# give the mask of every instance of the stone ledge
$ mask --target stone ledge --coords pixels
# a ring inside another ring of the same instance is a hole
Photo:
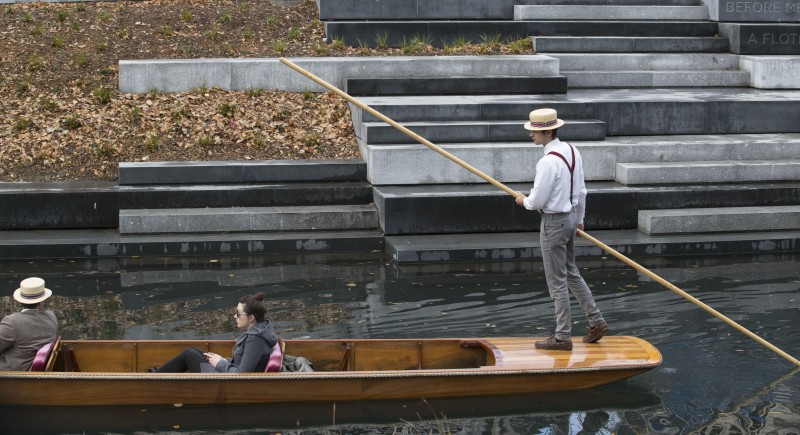
[[[458,185],[394,186],[375,186],[375,203],[381,214],[382,227],[387,237],[391,235],[511,232],[517,231],[524,232],[538,228],[540,217],[538,213],[513,206],[513,197],[487,183]],[[738,183],[723,185],[704,185],[644,186],[630,187],[611,182],[588,182],[586,227],[593,230],[636,229],[638,224],[638,210],[649,210],[689,208],[790,206],[800,204],[800,183]],[[506,183],[511,190],[526,193],[530,191],[532,183]]]
[[[473,121],[460,121],[408,122],[403,125],[408,129],[432,142],[453,143],[478,143],[482,144],[500,142],[526,142],[530,140],[530,133],[522,127],[522,123],[518,120],[510,121],[492,121],[477,120]],[[411,140],[408,136],[394,128],[382,122],[367,122],[356,124],[356,135],[359,140],[371,145],[394,144],[407,144]],[[567,124],[559,130],[559,137],[565,140],[595,140],[602,141],[605,137],[606,126],[604,121],[588,119],[566,119]]]
[[[119,164],[119,185],[171,184],[206,184],[229,183],[279,182],[299,182],[312,181],[316,182],[339,181],[365,181],[367,168],[362,160],[268,160],[266,161],[188,161],[166,162],[123,162]]]
[[[183,92],[202,87],[218,87],[225,90],[272,89],[294,92],[323,92],[324,88],[279,62],[277,58],[245,59],[221,59],[119,60],[119,90],[126,93],[145,93],[155,89],[161,92]],[[531,56],[519,55],[515,56],[457,56],[411,57],[294,58],[290,60],[334,86],[343,89],[347,78],[383,77],[388,78],[443,77],[457,76],[474,77],[504,75],[527,77],[544,77],[557,76],[559,67],[556,59],[540,55]]]
[[[608,137],[603,141],[573,142],[583,156],[586,181],[607,181],[616,179],[616,164],[658,162],[659,166],[677,165],[683,167],[687,163],[668,163],[673,162],[694,162],[702,160],[738,160],[742,165],[752,160],[761,160],[766,155],[779,160],[796,159],[800,152],[800,134],[771,134],[767,135],[724,135],[702,136],[694,135],[662,136]],[[364,144],[360,141],[363,155],[369,166],[368,179],[373,186],[420,184],[453,184],[482,182],[479,178],[423,145],[417,144],[376,145]],[[535,175],[535,164],[541,156],[541,148],[536,148],[529,142],[499,142],[490,144],[437,144],[442,148],[501,182],[532,182]]]
[[[783,22],[800,22],[800,4],[795,0],[702,0],[707,7],[710,19],[714,21],[725,22],[770,22],[774,23]]]
[[[112,228],[117,227],[117,216],[119,211],[117,182],[76,182],[42,183],[11,182],[9,183],[0,183],[0,229],[4,230]]]
[[[539,94],[565,94],[567,90],[567,78],[562,76],[535,77],[494,76],[472,77],[464,77],[453,76],[447,77],[389,78],[346,78],[346,92],[354,96],[427,95],[456,95]]]
[[[538,233],[522,232],[509,233],[428,235],[414,236],[386,236],[386,253],[394,262],[404,264],[422,263],[430,265],[440,263],[478,261],[524,260],[541,258]],[[589,234],[628,256],[678,255],[683,256],[689,255],[740,254],[744,253],[769,254],[795,252],[800,248],[800,232],[770,232],[697,235],[666,235],[648,236],[636,230],[598,231],[588,230]],[[607,253],[583,238],[577,236],[575,244],[576,255],[581,258],[604,257]]]
[[[672,20],[684,21],[697,20],[707,20],[709,17],[707,8],[703,6],[673,6],[633,5],[620,6],[608,5],[515,5],[514,10],[514,20],[521,20],[615,20],[659,20],[663,21]]]
[[[0,231],[0,258],[8,259],[63,258],[98,258],[144,256],[149,257],[288,254],[369,253],[383,250],[383,234],[379,231],[332,231],[261,233],[198,234],[152,235],[121,235],[115,230],[39,230],[35,231]]]
[[[321,20],[338,20],[385,19],[389,18],[399,20],[417,19],[442,20],[481,19],[512,19],[514,0],[392,0],[388,1],[374,0],[317,0],[318,9]]]
[[[592,53],[548,53],[547,55],[560,60],[560,73],[579,71],[610,71],[614,72],[629,71],[663,73],[669,71],[718,71],[727,70],[734,71],[740,69],[739,60],[740,56],[728,53]]]
[[[745,182],[791,181],[800,179],[800,160],[750,160],[748,161],[699,161],[677,162],[639,163],[617,163],[616,176],[617,181],[626,185],[685,184],[694,183],[722,183]]]
[[[800,89],[800,56],[740,56],[740,65],[743,70],[749,71],[750,75],[750,86],[754,88],[763,89]]]
[[[704,87],[746,87],[750,85],[750,73],[746,71],[723,70],[677,71],[602,71],[565,71],[561,73],[568,78],[571,89],[612,88],[628,89],[633,88],[660,88],[671,87],[675,88]]]
[[[534,49],[537,53],[548,53],[552,52],[565,53],[582,52],[592,54],[600,52],[609,53],[638,53],[645,52],[652,53],[656,52],[673,53],[685,52],[690,53],[720,53],[727,52],[729,43],[727,39],[719,37],[624,37],[613,36],[583,37],[563,36],[533,36],[531,38]]]
[[[767,23],[754,24],[730,23],[719,23],[718,28],[721,36],[727,37],[730,43],[730,52],[738,54],[800,55],[800,24],[789,24]]]
[[[800,227],[800,206],[775,206],[771,207],[733,207],[669,210],[639,210],[639,230],[649,235],[658,234],[697,233],[795,230]]]
[[[154,209],[136,209],[120,210],[119,219],[119,234],[205,233],[223,232],[286,231],[318,231],[363,230],[375,229],[379,226],[377,209],[372,205],[363,205],[298,206],[276,207],[243,207],[209,208]]]

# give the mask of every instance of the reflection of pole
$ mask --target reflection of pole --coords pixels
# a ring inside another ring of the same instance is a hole
[[[800,367],[796,367],[791,370],[780,377],[766,384],[755,393],[749,397],[732,406],[728,412],[724,413],[718,413],[713,420],[705,424],[699,429],[690,431],[690,433],[704,433],[704,431],[711,428],[718,423],[722,415],[726,415],[733,414],[739,411],[742,407],[746,406],[756,398],[760,397],[779,384],[790,378],[799,372],[800,372]]]
[[[285,58],[279,58],[280,62],[350,102],[356,106],[378,118],[422,144],[435,151],[512,196],[516,197],[518,193],[479,170],[473,167],[457,157],[446,151],[379,112]],[[725,316],[658,276],[619,253],[583,231],[579,230],[578,234],[627,264],[645,274],[713,315],[796,365],[800,366],[799,361]]]

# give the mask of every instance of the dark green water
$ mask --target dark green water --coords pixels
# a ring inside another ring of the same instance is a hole
[[[514,397],[447,400],[211,407],[106,407],[57,409],[30,407],[0,407],[0,432],[5,433],[384,433],[542,434],[615,433],[732,433],[797,434],[800,426],[800,376],[787,361],[672,292],[614,259],[585,259],[579,263],[614,334],[639,336],[659,347],[665,361],[651,372],[608,386],[580,392]],[[287,339],[525,336],[549,334],[555,320],[539,262],[524,262],[399,266],[378,257],[246,257],[83,260],[75,261],[0,262],[0,281],[9,295],[26,276],[41,276],[55,293],[49,304],[59,317],[63,339],[123,339],[232,338],[237,334],[229,313],[242,295],[262,290],[269,296],[275,329]],[[800,255],[637,259],[641,264],[793,356],[800,358]],[[574,305],[574,334],[582,334],[587,324]],[[4,314],[15,308],[8,296],[0,299]]]

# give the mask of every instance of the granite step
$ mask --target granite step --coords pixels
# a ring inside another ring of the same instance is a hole
[[[87,229],[63,230],[0,231],[0,259],[72,258],[81,259],[100,259],[118,257],[184,257],[191,256],[206,257],[264,255],[309,255],[313,258],[343,254],[350,255],[384,251],[384,234],[378,230],[282,232],[228,233],[205,234],[200,233],[158,234],[121,234],[115,229]]]
[[[659,234],[675,234],[698,233],[733,232],[772,231],[796,231],[800,226],[800,205],[788,206],[752,207],[731,207],[711,208],[644,210],[639,210],[639,230],[648,235]]]
[[[733,161],[702,161],[680,162],[630,163],[617,163],[616,180],[625,185],[688,184],[771,181],[789,181],[800,180],[800,160],[737,160]]]
[[[586,20],[552,21],[544,20],[524,21],[385,21],[328,21],[324,23],[326,37],[330,40],[337,39],[342,40],[347,45],[356,47],[365,44],[373,47],[377,45],[376,38],[385,40],[390,47],[400,47],[403,41],[413,36],[423,37],[436,47],[461,39],[474,43],[480,43],[488,36],[497,36],[502,40],[523,38],[527,36],[570,36],[671,37],[710,37],[717,34],[718,24],[714,22],[694,21],[624,21]]]
[[[719,23],[719,34],[730,41],[730,52],[738,54],[761,55],[800,55],[800,23],[798,23],[798,8],[796,2],[786,2],[787,10],[785,14],[770,14],[779,19],[786,19],[787,22],[743,23],[735,23],[731,22]],[[797,80],[797,72],[791,75]],[[768,5],[772,3],[764,3]]]
[[[476,20],[499,19],[512,19],[514,0],[472,0],[468,1],[458,0],[394,0],[390,1],[380,0],[317,0],[320,20],[364,20],[385,19],[408,20],[455,20],[472,19]]]
[[[119,90],[126,93],[147,93],[157,88],[160,92],[183,92],[195,90],[199,87],[217,87],[228,90],[268,89],[295,92],[326,92],[326,89],[284,65],[276,58],[235,58],[201,59],[136,59],[119,61]],[[293,62],[331,84],[341,89],[345,86],[345,79],[378,77],[389,78],[437,77],[479,77],[499,75],[549,77],[558,75],[558,63],[555,59],[543,56],[517,55],[465,55],[461,56],[369,56],[292,58]]]
[[[515,205],[511,196],[486,182],[481,184],[384,186],[375,186],[375,204],[380,214],[381,227],[386,235],[493,233],[535,231],[541,222],[539,214]],[[713,207],[762,207],[800,205],[800,181],[775,183],[743,183],[708,185],[627,186],[614,182],[587,182],[587,200],[586,227],[592,230],[637,229],[639,224],[638,211],[643,210]],[[510,189],[528,194],[533,184],[529,183],[505,183]]]
[[[366,179],[366,167],[363,162],[356,160],[278,160],[250,161],[184,161],[150,162],[120,162],[119,167],[119,185],[131,185],[198,184],[247,183],[305,182],[324,182],[361,181]]]
[[[116,228],[119,210],[117,183],[101,181],[72,181],[59,183],[39,182],[0,182],[0,230],[60,229]]]
[[[541,77],[524,77],[502,76],[467,77],[454,76],[450,77],[381,78],[354,78],[346,80],[345,93],[355,96],[396,95],[469,95],[492,94],[563,94],[567,92],[567,79],[563,76]]]
[[[750,87],[750,72],[740,69],[739,56],[725,53],[602,53],[589,54],[583,53],[548,53],[547,56],[559,59],[561,74],[567,77],[570,89],[585,88],[629,88],[660,87]]]
[[[364,205],[312,206],[269,207],[199,208],[164,209],[136,209],[120,210],[119,221],[119,234],[195,233],[231,232],[290,231],[318,231],[375,229],[379,226],[377,209],[372,204]]]
[[[746,71],[622,71],[618,72],[606,71],[592,71],[568,72],[564,71],[563,75],[568,77],[570,89],[626,88],[709,87],[750,87],[750,73]]]
[[[713,70],[733,71],[740,69],[740,56],[728,53],[590,53],[567,53],[553,52],[545,55],[559,60],[559,72],[592,71],[650,71],[654,72],[677,71],[683,72],[688,71]]]
[[[728,39],[720,37],[625,37],[598,36],[578,37],[536,36],[531,38],[535,53],[563,52],[586,53],[642,53],[653,52],[722,53],[727,52],[729,43]]]
[[[537,228],[525,232],[390,236],[385,237],[387,255],[396,263],[405,267],[424,267],[429,274],[448,264],[462,262],[490,262],[520,260],[536,260],[541,258],[541,248]],[[693,234],[657,235],[649,236],[635,229],[627,230],[603,230],[587,229],[587,233],[629,257],[675,256],[745,254],[775,254],[795,252],[800,239],[800,231],[720,233],[703,235]],[[577,236],[575,244],[576,257],[584,259],[609,257],[607,253],[587,240]]]
[[[477,143],[530,140],[530,133],[523,128],[524,121],[477,121],[470,121],[404,122],[404,126],[415,133],[434,143]],[[371,145],[392,144],[404,144],[414,140],[395,128],[383,122],[364,122],[355,125],[356,135],[361,142]],[[604,140],[606,128],[604,122],[596,120],[570,119],[568,124],[562,127],[559,132],[559,136],[566,140]]]
[[[514,4],[521,5],[586,5],[631,6],[641,6],[645,5],[656,6],[698,6],[703,4],[702,0],[517,0]]]
[[[651,89],[575,89],[564,95],[411,96],[407,97],[363,97],[360,101],[398,122],[415,122],[482,120],[526,120],[530,111],[537,107],[551,107],[556,109],[562,119],[596,119],[606,122],[606,136],[742,134],[789,133],[800,133],[800,90],[759,90],[744,88],[655,88]],[[354,108],[351,112],[354,123],[376,121],[374,117]]]
[[[652,5],[601,5],[591,4],[569,5],[560,4],[556,5],[551,4],[547,5],[514,5],[514,20],[671,20],[676,21],[709,20],[708,8],[704,6]]]
[[[247,207],[369,204],[373,201],[372,186],[364,180],[353,182],[283,183],[268,184],[239,183],[212,185],[207,184],[177,185],[124,185],[119,187],[119,209],[128,209],[201,208],[206,207]],[[116,217],[114,226],[118,225]]]
[[[800,152],[800,134],[747,134],[743,135],[608,136],[604,141],[572,141],[583,156],[586,181],[611,181],[617,179],[617,163],[687,162],[721,160],[745,161],[770,159],[777,160],[796,159]],[[435,152],[420,144],[373,145],[361,143],[362,155],[370,168],[369,179],[373,186],[388,185],[478,183],[482,180],[449,160],[438,156]],[[438,146],[501,182],[532,182],[535,175],[534,167],[541,155],[541,148],[533,146],[529,139],[525,142],[497,142],[489,144],[471,144],[445,143]]]

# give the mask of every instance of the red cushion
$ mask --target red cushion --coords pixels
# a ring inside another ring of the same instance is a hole
[[[45,367],[46,362],[54,342],[50,342],[40,348],[37,352],[30,368],[30,371],[43,371]]]
[[[266,367],[265,372],[276,372],[280,371],[281,366],[282,362],[282,353],[280,347],[280,343],[276,343],[271,350],[269,358]]]

